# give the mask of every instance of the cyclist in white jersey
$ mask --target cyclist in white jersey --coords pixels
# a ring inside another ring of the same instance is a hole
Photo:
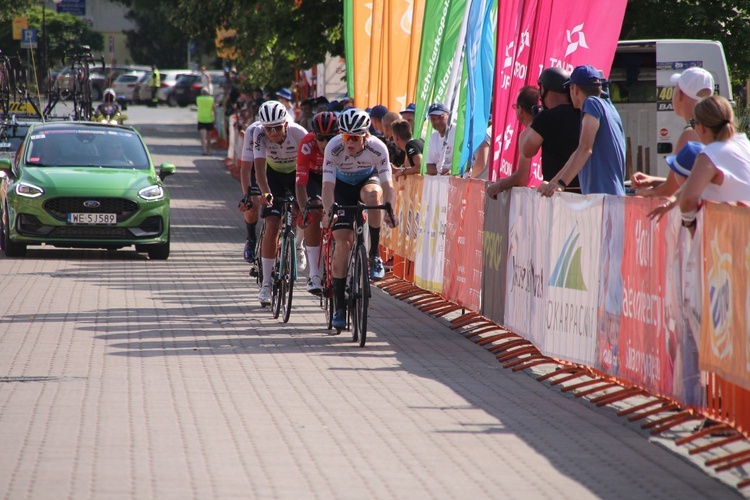
[[[333,259],[332,279],[335,310],[333,320],[333,327],[341,328],[346,325],[345,292],[348,257],[354,244],[353,215],[340,212],[332,215],[330,208],[334,202],[340,205],[355,205],[360,201],[368,205],[381,205],[384,200],[395,206],[396,194],[392,186],[392,172],[387,148],[383,141],[369,135],[370,117],[365,111],[353,108],[343,112],[339,117],[340,134],[329,141],[324,153],[322,196],[325,209],[323,224],[328,225],[330,218],[336,216],[333,231],[336,244]],[[368,213],[368,221],[370,237],[370,278],[374,280],[382,279],[385,274],[379,252],[379,234],[384,215],[382,210],[374,210]],[[393,228],[398,224],[398,220],[391,220],[386,213],[385,222]]]
[[[262,126],[261,121],[255,121],[247,127],[244,133],[242,150],[240,162],[240,178],[243,194],[243,198],[239,205],[240,210],[244,212],[244,216],[247,232],[247,236],[244,249],[244,259],[251,264],[255,261],[256,231],[256,227],[259,216],[259,212],[260,190],[257,183],[254,168],[254,145],[253,134],[255,129]],[[250,188],[250,197],[248,198],[248,188]]]
[[[295,192],[296,162],[298,145],[307,132],[302,126],[288,121],[287,111],[279,101],[266,101],[260,108],[258,116],[262,125],[253,131],[254,145],[254,164],[257,181],[264,201],[271,194],[271,203],[264,206],[261,216],[265,219],[265,231],[261,247],[261,263],[263,271],[263,281],[259,295],[259,301],[262,306],[270,305],[272,277],[272,272],[276,253],[282,205],[277,199],[292,196]]]

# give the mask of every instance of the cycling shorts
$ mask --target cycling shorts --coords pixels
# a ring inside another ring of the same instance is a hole
[[[351,206],[356,205],[361,201],[360,196],[362,188],[369,184],[380,184],[378,173],[374,171],[371,176],[354,185],[343,182],[337,182],[335,186],[334,195],[334,201],[339,205]],[[352,230],[354,226],[355,212],[341,210],[338,214],[338,218],[331,229],[335,230],[345,229]]]
[[[281,217],[283,202],[279,201],[282,198],[294,197],[295,190],[296,172],[283,173],[267,167],[266,172],[268,185],[274,200],[271,206],[264,205],[261,217],[265,218],[271,216]]]

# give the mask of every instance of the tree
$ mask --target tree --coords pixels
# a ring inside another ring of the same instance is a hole
[[[236,49],[238,57],[233,63],[253,86],[264,86],[279,87],[288,85],[294,78],[296,70],[306,69],[316,64],[324,62],[326,54],[343,55],[343,6],[341,0],[263,0],[251,5],[245,0],[117,0],[138,12],[152,12],[158,6],[163,9],[172,25],[190,35],[191,39],[215,39],[217,28],[237,30],[237,35],[224,42],[226,46]]]
[[[621,39],[680,38],[705,39],[716,40],[722,43],[730,71],[730,76],[735,83],[750,78],[750,45],[747,40],[750,30],[750,5],[747,0],[629,0],[621,33]]]
[[[104,46],[103,36],[99,33],[92,30],[86,20],[69,14],[62,14],[48,9],[44,14],[45,27],[46,33],[42,30],[42,6],[37,4],[33,4],[24,11],[17,11],[16,14],[25,16],[28,20],[28,27],[37,29],[39,34],[38,40],[39,46],[35,53],[37,57],[42,57],[46,47],[47,53],[47,66],[51,68],[56,66],[65,64],[65,52],[83,45],[89,45],[93,51],[101,51]],[[13,40],[12,26],[11,22],[3,22],[0,26],[0,45],[5,55],[25,54],[26,49],[21,49],[20,40]],[[38,73],[43,74],[46,70],[40,66],[45,62],[38,59],[34,61],[38,68]]]
[[[138,64],[148,65],[152,64],[160,68],[183,68],[186,64],[186,51],[190,38],[185,32],[175,27],[170,21],[168,11],[164,4],[156,4],[153,9],[147,11],[141,10],[137,11],[131,10],[126,14],[126,18],[132,21],[137,29],[126,31],[126,43],[134,62]]]

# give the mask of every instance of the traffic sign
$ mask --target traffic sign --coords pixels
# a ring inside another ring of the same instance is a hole
[[[33,28],[23,29],[22,31],[21,48],[33,49],[37,49],[37,30]]]

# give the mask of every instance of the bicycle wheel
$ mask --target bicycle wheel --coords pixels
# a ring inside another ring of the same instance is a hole
[[[370,291],[370,287],[368,267],[367,254],[364,246],[358,246],[356,255],[352,280],[352,313],[353,329],[358,337],[360,348],[365,346],[367,334],[367,319]]]
[[[285,324],[289,321],[292,306],[293,294],[293,288],[295,276],[296,264],[295,238],[292,230],[284,239],[284,245],[285,249],[281,277],[281,292],[282,308],[283,312],[282,319]]]
[[[276,319],[280,316],[282,300],[281,280],[282,264],[284,261],[284,257],[282,253],[286,251],[283,244],[279,244],[278,246],[272,279],[272,308],[273,318]]]
[[[261,253],[262,248],[262,244],[263,238],[265,234],[265,220],[262,226],[260,234],[256,242],[255,255],[255,264],[254,262],[256,282],[259,286],[263,284],[263,273]],[[250,274],[253,275],[253,269],[251,268]]]
[[[335,246],[335,241],[331,238],[324,237],[319,263],[319,269],[321,269],[321,278],[322,288],[320,298],[321,307],[324,309],[326,323],[326,327],[329,331],[333,328],[332,323],[334,308],[333,292],[332,287],[331,276],[329,272],[331,265],[330,259],[332,259],[333,253]]]

